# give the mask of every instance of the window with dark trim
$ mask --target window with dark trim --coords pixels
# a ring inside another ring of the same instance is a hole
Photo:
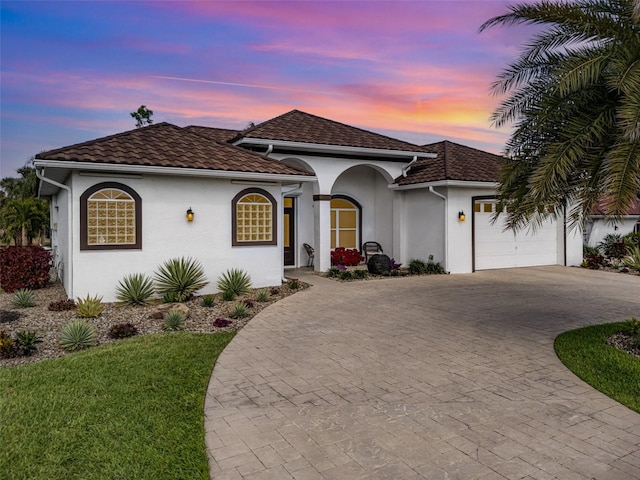
[[[362,229],[362,207],[356,200],[348,196],[336,194],[331,196],[330,215],[330,222],[331,248],[334,249],[338,247],[359,249],[361,242],[360,238]]]
[[[232,201],[232,246],[255,245],[277,245],[277,203],[273,196],[261,189],[255,188],[250,188],[242,191],[235,196]]]
[[[142,202],[140,197],[133,189],[126,185],[114,182],[104,182],[88,188],[80,197],[80,250],[89,250],[142,249],[141,220]]]

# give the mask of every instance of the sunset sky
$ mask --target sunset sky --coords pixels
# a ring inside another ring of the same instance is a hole
[[[490,87],[500,70],[515,57],[534,31],[530,28],[495,28],[480,34],[477,29],[487,19],[506,12],[507,1],[348,1],[226,2],[202,1],[146,2],[43,1],[1,2],[1,94],[0,101],[1,177],[16,176],[15,171],[37,153],[134,128],[136,123],[128,114],[142,104],[154,111],[154,122],[166,121],[180,126],[201,125],[240,129],[296,109],[419,144],[447,139],[499,154],[509,131],[493,129],[488,118],[500,99],[491,95]]]

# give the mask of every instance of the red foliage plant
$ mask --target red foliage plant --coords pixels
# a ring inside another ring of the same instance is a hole
[[[359,264],[363,259],[360,253],[357,249],[346,249],[342,247],[339,247],[331,252],[332,265],[348,265],[355,266]]]
[[[49,278],[49,272],[51,264],[51,256],[49,252],[40,246],[13,246],[0,249],[0,285],[5,292],[12,292],[19,289],[32,289],[43,288],[46,284]]]

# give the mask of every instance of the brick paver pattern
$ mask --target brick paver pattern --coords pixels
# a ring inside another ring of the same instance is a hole
[[[640,277],[562,267],[539,267],[479,272],[468,275],[410,277],[343,283],[296,271],[295,275],[314,286],[265,309],[246,326],[223,352],[213,372],[205,404],[206,441],[212,478],[219,480],[275,480],[430,479],[623,480],[640,479],[640,416],[595,390],[570,373],[557,358],[552,347],[555,336],[568,329],[640,316]]]

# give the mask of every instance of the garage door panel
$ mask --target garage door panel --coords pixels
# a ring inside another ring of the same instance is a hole
[[[558,254],[558,233],[556,223],[552,220],[548,220],[533,231],[520,231],[515,233],[510,230],[506,230],[503,221],[499,221],[494,224],[491,223],[491,218],[495,209],[495,201],[489,200],[480,200],[481,205],[474,208],[475,270],[546,265],[557,264]]]

